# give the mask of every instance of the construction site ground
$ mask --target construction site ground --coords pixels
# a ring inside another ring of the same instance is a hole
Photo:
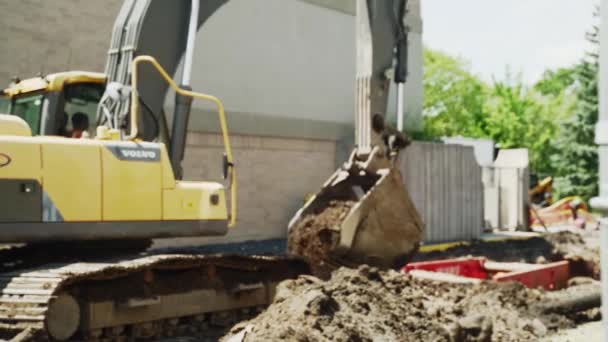
[[[549,263],[560,260],[570,260],[573,278],[568,288],[557,291],[547,291],[527,288],[517,283],[497,283],[486,281],[476,284],[457,284],[420,279],[396,270],[382,271],[365,265],[355,269],[337,269],[326,282],[308,274],[280,283],[273,303],[252,319],[219,326],[211,326],[205,332],[172,337],[162,341],[224,341],[235,342],[283,340],[288,341],[584,341],[601,341],[600,307],[571,312],[552,309],[554,305],[585,293],[599,293],[599,231],[563,230],[549,233],[500,233],[486,234],[478,241],[431,245],[424,245],[412,261],[422,261],[475,256],[501,262]],[[250,255],[282,255],[286,249],[284,239],[224,245],[193,248],[194,253],[230,253]]]
[[[385,272],[365,266],[356,270],[342,269],[334,272],[330,280],[323,281],[311,276],[302,276],[298,279],[284,282],[280,285],[277,297],[271,306],[254,319],[237,324],[222,340],[231,342],[281,340],[308,341],[390,341],[394,340],[413,341],[538,341],[600,341],[600,308],[595,308],[575,313],[559,312],[547,309],[549,304],[570,298],[577,293],[599,292],[599,231],[578,231],[567,229],[547,234],[511,233],[486,234],[481,241],[424,246],[414,261],[479,256],[495,261],[512,262],[545,263],[560,260],[571,260],[571,272],[575,278],[568,289],[553,292],[526,288],[520,284],[484,282],[478,285],[445,283],[419,279],[396,271]],[[274,241],[274,250],[280,250],[280,241]],[[263,248],[263,243],[254,248]]]
[[[561,331],[556,334],[551,336],[544,339],[543,342],[570,342],[583,341],[587,342],[598,341],[605,341],[603,327],[601,321],[597,321],[593,322],[587,323],[582,324],[575,328]]]

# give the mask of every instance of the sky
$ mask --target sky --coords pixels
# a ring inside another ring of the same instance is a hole
[[[508,67],[512,73],[521,73],[524,81],[530,83],[538,80],[546,69],[574,65],[589,49],[589,45],[585,39],[585,33],[594,23],[593,12],[598,0],[422,0],[422,14],[424,22],[423,40],[426,46],[435,49],[464,58],[470,62],[471,71],[487,80],[504,78]]]

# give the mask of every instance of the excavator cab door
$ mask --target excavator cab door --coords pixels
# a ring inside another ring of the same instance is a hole
[[[27,122],[31,129],[33,134],[37,134],[40,132],[41,128],[43,109],[43,102],[45,99],[45,92],[37,91],[38,92],[28,93],[16,96],[12,99],[10,109],[10,114],[17,116]]]
[[[0,93],[0,114],[8,114],[10,111],[10,102],[11,104],[10,98],[2,93]]]

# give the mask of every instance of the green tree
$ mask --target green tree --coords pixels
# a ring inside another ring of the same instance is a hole
[[[552,144],[559,133],[559,122],[569,114],[573,103],[572,98],[566,96],[564,91],[555,91],[555,95],[544,95],[533,87],[526,87],[520,78],[514,78],[509,75],[505,81],[495,81],[490,89],[485,111],[488,113],[487,124],[488,137],[498,143],[501,148],[528,148],[531,168],[537,174],[552,174],[552,168],[549,157],[556,151]]]
[[[573,195],[579,195],[587,200],[598,194],[598,173],[599,167],[597,149],[595,142],[595,124],[597,123],[599,110],[598,97],[599,47],[599,27],[595,24],[587,34],[587,39],[593,47],[573,70],[572,74],[574,91],[577,101],[573,111],[573,115],[562,123],[559,137],[554,143],[554,147],[558,152],[550,159],[555,175],[555,187],[558,198]],[[599,7],[594,14],[596,20],[599,16]]]
[[[426,135],[435,137],[460,135],[474,137],[484,136],[486,131],[484,107],[485,99],[485,84],[477,77],[470,73],[467,63],[463,60],[452,57],[444,53],[426,48],[424,54],[424,64],[425,68],[424,81],[424,89],[425,93],[424,108],[425,121],[424,130]]]
[[[540,173],[552,173],[549,157],[554,151],[551,141],[555,139],[559,131],[559,122],[570,112],[573,102],[562,83],[566,84],[568,72],[562,71],[546,74],[543,82],[533,87],[526,87],[519,77],[510,76],[504,81],[495,81],[491,84],[487,84],[471,73],[466,62],[434,50],[425,50],[425,74],[424,78],[425,98],[424,104],[425,122],[425,135],[430,136],[463,136],[475,138],[488,138],[493,140],[503,148],[517,148],[524,147],[530,149],[531,166],[534,171]]]
[[[558,96],[565,91],[566,92],[572,93],[573,89],[575,86],[577,78],[577,67],[570,67],[568,68],[560,68],[556,70],[549,70],[545,71],[542,78],[534,85],[534,89],[545,95],[549,95]]]
[[[598,194],[598,172],[599,168],[597,150],[595,143],[595,125],[598,119],[598,74],[599,62],[597,53],[591,53],[575,68],[576,93],[577,103],[572,116],[563,122],[559,136],[554,143],[554,147],[558,152],[552,157],[551,161],[555,174],[555,185],[557,196],[562,197],[572,195],[579,195],[587,200]],[[597,47],[597,28],[594,28],[591,40]]]
[[[461,136],[492,139],[503,148],[528,148],[530,152],[531,168],[533,172],[554,176],[557,196],[580,195],[587,200],[598,193],[598,164],[597,147],[594,142],[598,108],[599,29],[595,25],[587,36],[594,48],[581,62],[572,67],[546,71],[541,80],[531,87],[525,86],[520,78],[508,77],[503,81],[497,81],[487,84],[471,73],[465,61],[434,50],[426,50],[424,55],[425,69],[424,83],[425,91],[425,135],[430,136]]]

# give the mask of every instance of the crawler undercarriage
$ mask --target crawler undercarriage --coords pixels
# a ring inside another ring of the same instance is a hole
[[[15,265],[15,256],[26,252],[32,246],[23,246],[5,250],[1,259],[5,262],[0,277],[0,330],[4,339],[45,340],[91,340],[95,341],[132,340],[150,340],[185,334],[215,339],[228,327],[238,321],[252,317],[271,302],[278,282],[307,272],[307,265],[299,260],[273,256],[246,256],[211,254],[135,253],[107,258],[90,256],[72,259],[59,249],[48,253],[45,263],[35,264],[25,256]]]

